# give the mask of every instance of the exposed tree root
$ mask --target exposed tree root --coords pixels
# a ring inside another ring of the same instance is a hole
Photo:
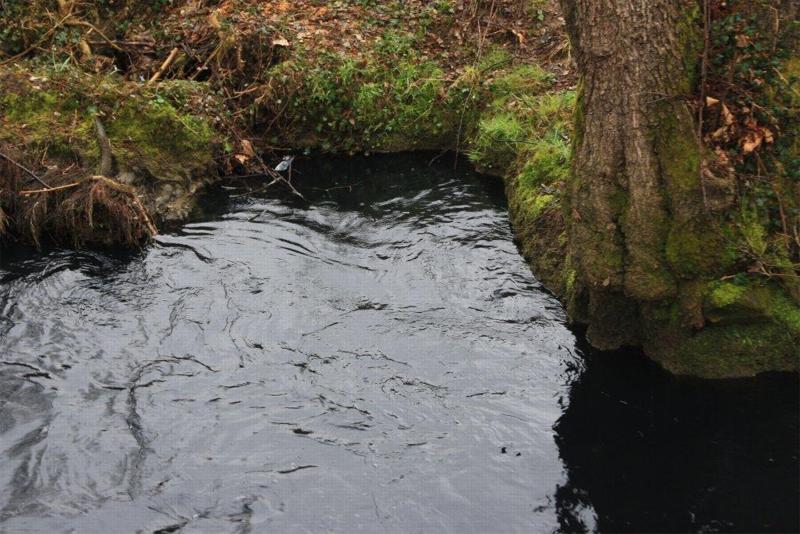
[[[101,175],[92,175],[50,187],[37,189],[22,189],[24,172],[7,158],[0,161],[0,238],[29,241],[40,247],[48,239],[72,242],[75,246],[124,244],[129,245],[138,245],[147,241],[157,234],[156,226],[133,188]]]

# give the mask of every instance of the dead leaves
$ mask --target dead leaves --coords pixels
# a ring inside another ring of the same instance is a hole
[[[740,34],[735,36],[735,42],[737,47],[743,49],[747,47],[752,43],[752,39],[748,36],[744,34]]]
[[[718,112],[717,127],[706,137],[706,141],[714,145],[734,143],[739,147],[743,155],[749,155],[756,151],[765,144],[773,144],[775,136],[770,128],[759,124],[748,107],[736,110],[740,116],[735,115],[725,103],[713,97],[706,97],[705,106]]]
[[[240,149],[238,153],[233,156],[238,161],[243,165],[247,163],[252,159],[256,158],[257,154],[251,141],[243,138],[240,142]]]
[[[768,128],[760,127],[756,129],[748,131],[741,141],[741,146],[744,154],[750,154],[756,150],[764,143],[772,144],[774,137],[772,133]]]
[[[510,31],[514,36],[517,40],[519,46],[521,47],[525,45],[525,35],[523,31],[522,30],[518,30],[514,28],[511,28]]]

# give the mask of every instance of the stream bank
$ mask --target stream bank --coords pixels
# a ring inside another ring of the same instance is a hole
[[[786,53],[758,94],[780,104],[779,124],[768,126],[778,141],[766,143],[762,127],[745,126],[745,99],[717,106],[717,154],[738,146],[740,136],[762,131],[763,157],[775,155],[768,180],[750,180],[748,167],[761,153],[722,166],[719,203],[706,230],[673,233],[659,254],[667,259],[680,289],[652,301],[628,303],[626,295],[601,307],[590,305],[587,274],[573,260],[578,245],[570,240],[569,222],[576,212],[569,204],[571,148],[582,104],[559,11],[553,2],[497,2],[319,3],[249,2],[242,0],[203,6],[183,2],[144,9],[135,2],[122,2],[131,22],[114,19],[115,10],[91,12],[82,2],[60,2],[57,11],[73,26],[49,19],[44,10],[30,9],[32,33],[6,34],[2,45],[6,55],[21,58],[0,67],[0,149],[55,189],[50,191],[6,159],[1,170],[0,230],[8,240],[35,241],[53,239],[79,246],[146,242],[153,234],[150,218],[158,225],[185,219],[198,204],[199,193],[224,176],[264,172],[263,155],[302,151],[360,153],[436,150],[465,153],[478,170],[504,178],[513,226],[522,251],[540,280],[563,301],[574,322],[590,324],[589,338],[605,350],[637,344],[673,373],[714,377],[750,376],[766,370],[796,371],[800,363],[800,312],[797,279],[798,249],[790,232],[798,216],[797,143],[789,126],[796,115],[796,62],[787,36]],[[113,184],[95,179],[102,154],[95,119],[105,124],[113,156]],[[750,4],[740,1],[717,28],[720,36],[750,30],[741,14]],[[764,48],[758,41],[770,36],[756,27],[751,40],[727,56],[719,71]],[[665,165],[682,161],[694,150],[684,140],[666,140]],[[53,25],[69,26],[61,45],[52,44],[48,56],[40,47]],[[596,258],[598,264],[624,264],[624,258]],[[96,30],[74,31],[89,22]]]

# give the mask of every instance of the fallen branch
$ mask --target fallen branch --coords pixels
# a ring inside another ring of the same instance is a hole
[[[120,52],[125,52],[122,48],[117,45],[100,30],[97,27],[90,23],[82,20],[76,19],[66,21],[66,25],[75,26],[81,26],[88,27],[92,31],[96,33],[108,44],[114,49]]]
[[[19,192],[20,195],[31,195],[36,194],[53,192],[60,191],[72,188],[80,185],[85,181],[81,181],[72,183],[55,187],[45,189],[29,190],[24,190]]]
[[[151,85],[160,79],[162,75],[166,72],[175,60],[180,52],[180,49],[176,47],[177,48],[173,48],[169,55],[158,70],[150,79],[146,84],[147,86]]]
[[[207,69],[211,61],[218,55],[222,48],[221,44],[217,46],[203,63],[201,66],[197,67],[196,71],[189,77],[189,80],[193,80],[202,72]]]

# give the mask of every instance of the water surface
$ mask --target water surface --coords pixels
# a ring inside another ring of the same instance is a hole
[[[634,355],[593,355],[566,325],[563,309],[534,279],[513,243],[500,187],[487,179],[416,157],[297,161],[305,201],[287,194],[245,194],[241,183],[208,198],[206,214],[134,255],[54,250],[42,255],[4,252],[0,271],[0,532],[472,532],[792,530],[798,528],[797,378],[786,376],[713,383],[673,379]]]

